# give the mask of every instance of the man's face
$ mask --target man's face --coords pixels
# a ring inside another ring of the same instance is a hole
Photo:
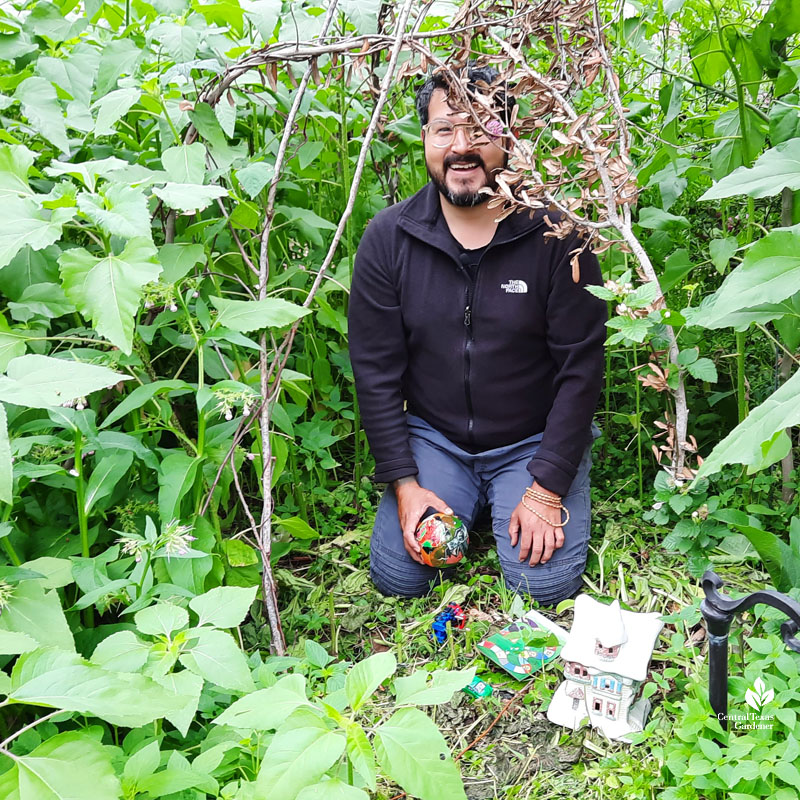
[[[452,142],[443,148],[434,146],[432,137],[423,133],[427,171],[441,194],[453,205],[465,207],[477,205],[489,199],[487,194],[478,192],[484,187],[496,188],[495,172],[504,167],[508,156],[500,146],[502,139],[497,139],[496,143],[483,139],[484,144],[471,143],[467,127],[456,127]],[[435,89],[430,100],[428,111],[429,124],[437,120],[445,120],[455,123],[468,121],[467,114],[454,112],[447,103],[447,95],[443,89]]]

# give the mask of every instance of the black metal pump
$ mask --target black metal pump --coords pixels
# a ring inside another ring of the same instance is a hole
[[[709,650],[709,696],[710,704],[723,728],[727,730],[728,690],[728,638],[730,627],[736,613],[747,610],[760,603],[772,606],[786,614],[790,618],[781,625],[781,634],[785,643],[791,650],[800,653],[800,640],[795,636],[800,628],[800,603],[784,594],[770,590],[760,590],[740,598],[733,599],[717,591],[723,586],[722,579],[714,572],[709,570],[703,575],[702,584],[705,595],[700,607],[702,615],[706,622]]]

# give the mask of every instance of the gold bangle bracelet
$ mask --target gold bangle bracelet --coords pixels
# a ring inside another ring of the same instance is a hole
[[[524,495],[521,501],[525,508],[550,525],[555,528],[560,528],[569,523],[570,517],[569,510],[561,504],[560,509],[566,514],[566,519],[562,522],[555,523],[546,518],[535,509],[530,506],[526,501],[525,497]]]
[[[526,496],[543,504],[556,508],[560,508],[562,505],[561,499],[557,496],[547,495],[536,491],[528,487],[525,491]]]

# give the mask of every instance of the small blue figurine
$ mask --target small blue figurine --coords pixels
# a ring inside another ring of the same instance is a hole
[[[464,627],[465,623],[465,615],[463,609],[456,603],[449,603],[443,610],[436,615],[431,626],[431,631],[429,635],[440,645],[446,641],[448,636],[447,625],[460,629]]]

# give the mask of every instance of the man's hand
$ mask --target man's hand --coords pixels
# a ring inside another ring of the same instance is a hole
[[[519,561],[524,561],[530,556],[530,566],[548,562],[555,550],[563,546],[564,540],[563,528],[554,525],[562,521],[562,511],[528,497],[525,502],[546,519],[542,519],[533,513],[520,502],[512,513],[509,528],[512,548],[516,546],[519,539],[520,545]],[[561,501],[561,497],[549,491],[534,481],[532,488],[557,500]]]
[[[446,514],[453,514],[452,509],[432,491],[420,487],[416,479],[412,476],[398,479],[394,484],[397,501],[399,522],[402,530],[404,547],[413,560],[423,565],[420,554],[421,548],[415,537],[415,530],[422,516],[427,508],[431,507]]]

